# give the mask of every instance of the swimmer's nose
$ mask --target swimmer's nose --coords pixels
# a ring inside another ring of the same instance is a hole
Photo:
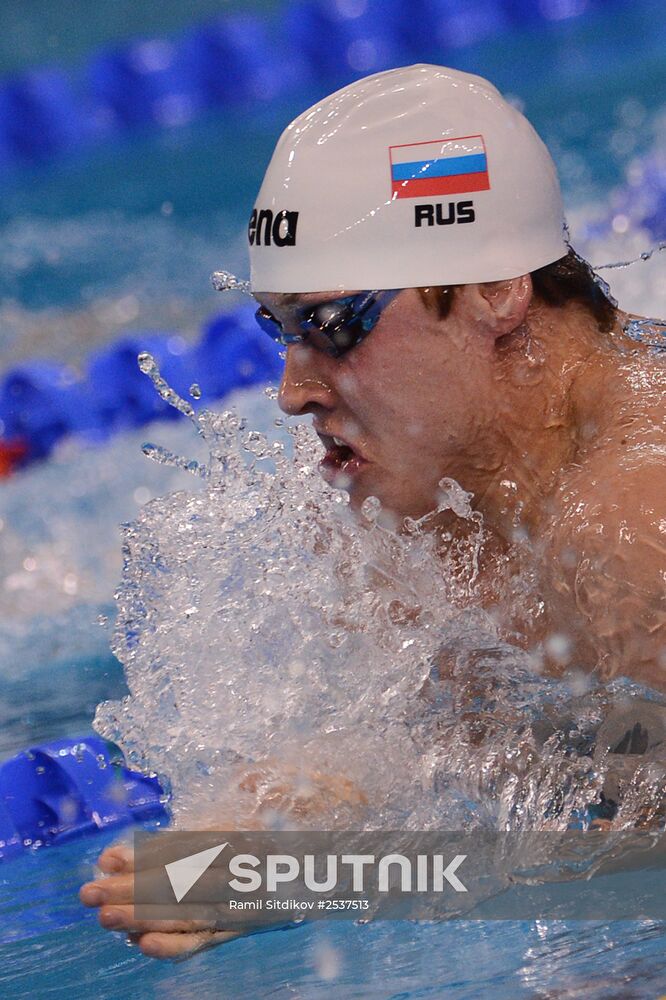
[[[325,371],[328,360],[327,356],[305,345],[299,344],[287,347],[285,367],[278,394],[278,404],[285,413],[295,416],[311,412],[319,406],[330,410],[335,404],[335,394]]]

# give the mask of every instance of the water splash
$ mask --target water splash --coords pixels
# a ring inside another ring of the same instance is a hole
[[[168,778],[177,822],[193,824],[256,815],[258,796],[270,797],[286,772],[306,786],[313,769],[328,775],[329,796],[315,816],[300,820],[330,827],[564,829],[592,802],[601,800],[613,754],[595,751],[596,732],[614,702],[644,694],[636,685],[565,684],[539,676],[531,656],[502,639],[493,618],[478,608],[477,565],[485,539],[483,522],[465,491],[453,479],[442,480],[438,510],[396,533],[383,526],[378,499],[366,499],[360,521],[351,519],[344,494],[327,486],[317,472],[321,445],[310,427],[292,425],[283,441],[249,429],[234,412],[197,412],[163,381],[153,359],[142,355],[141,366],[164,398],[189,417],[209,454],[201,464],[150,445],[146,452],[162,463],[188,469],[203,480],[202,489],[152,500],[124,531],[125,569],[117,597],[118,613],[112,650],[124,665],[130,696],[98,707],[94,728],[121,745],[131,760]],[[665,762],[651,761],[643,776],[633,779],[631,803],[621,820],[631,826],[649,805],[655,817],[663,807]],[[444,513],[465,523],[462,543],[436,525]],[[513,584],[512,599],[524,604],[537,599],[527,579],[522,590]]]
[[[618,302],[612,294],[609,284],[599,275],[595,272],[607,266],[616,266],[614,265],[602,265],[598,267],[591,265],[575,251],[569,242],[569,232],[567,227],[565,226],[566,237],[570,252],[572,252],[577,261],[586,269],[591,267],[591,275],[594,283],[613,306],[618,308]]]
[[[641,343],[650,345],[655,351],[660,353],[666,350],[666,321],[661,319],[642,317],[628,321],[624,327],[624,333],[632,339]]]
[[[644,251],[637,256],[628,260],[618,261],[595,265],[590,264],[573,249],[570,242],[570,231],[566,222],[563,227],[563,234],[570,251],[579,262],[585,267],[590,266],[593,281],[612,305],[617,308],[619,303],[612,293],[609,284],[597,273],[602,270],[624,270],[639,262],[646,262],[652,259],[654,255],[666,250],[666,242],[661,242],[654,246],[650,250]],[[645,325],[660,324],[660,320],[644,320]],[[627,331],[631,337],[631,332]],[[636,339],[640,339],[637,335]]]
[[[223,270],[214,272],[211,276],[211,282],[215,291],[232,291],[236,290],[248,295],[252,295],[251,288],[251,282],[247,280],[237,278],[236,276],[229,272]]]
[[[626,268],[640,261],[644,262],[649,260],[656,254],[666,250],[666,242],[661,242],[648,251],[644,251],[638,256],[627,261],[615,262],[598,265],[594,265],[594,271],[606,269],[621,269]]]

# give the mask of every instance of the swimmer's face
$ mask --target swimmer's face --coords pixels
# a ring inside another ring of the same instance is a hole
[[[427,307],[416,289],[405,289],[384,309],[376,326],[362,342],[337,359],[308,342],[289,345],[279,395],[279,406],[290,415],[311,414],[326,453],[319,470],[328,482],[349,492],[351,506],[357,510],[367,496],[375,496],[398,517],[421,517],[436,506],[439,480],[448,475],[471,489],[477,485],[469,469],[484,461],[483,421],[477,419],[484,407],[484,385],[492,376],[492,346],[474,328],[466,292],[475,285],[459,288],[448,317],[441,319],[436,311]],[[257,298],[288,332],[298,332],[303,309],[355,293],[351,290],[297,295],[257,294]]]

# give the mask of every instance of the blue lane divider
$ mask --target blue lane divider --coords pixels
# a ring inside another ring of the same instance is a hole
[[[275,15],[226,14],[189,28],[177,36],[126,40],[124,44],[95,51],[81,70],[65,72],[51,66],[32,70],[0,83],[0,168],[16,166],[27,161],[49,161],[88,142],[118,138],[132,128],[148,125],[167,127],[181,126],[211,109],[272,100],[293,88],[306,86],[320,91],[374,71],[412,62],[454,60],[461,47],[525,24],[548,24],[610,7],[611,0],[587,0],[586,4],[562,0],[413,0],[408,5],[396,0],[288,0]],[[613,0],[613,6],[628,6],[625,0]]]
[[[272,99],[290,88],[308,82],[311,68],[297,56],[291,43],[288,59],[279,51],[285,40],[284,28],[264,18],[248,13],[236,13],[194,26],[182,36],[179,42],[180,59],[193,80],[202,106],[207,108],[230,107],[235,104]]]
[[[0,764],[0,859],[7,859],[23,853],[26,849],[65,842],[103,829],[150,821],[167,822],[166,797],[156,777],[142,774],[126,767],[119,749],[94,735],[78,739],[62,739],[26,750]]]
[[[11,160],[12,156],[18,159],[44,159],[74,148],[84,140],[89,130],[89,126],[81,112],[72,83],[64,72],[51,68],[45,68],[31,71],[21,76],[5,82],[0,89],[0,162]]]
[[[128,335],[91,355],[81,376],[66,366],[44,361],[32,361],[13,368],[0,379],[0,443],[20,443],[24,449],[16,452],[14,468],[48,456],[58,441],[69,434],[79,434],[91,440],[103,440],[119,430],[141,426],[155,419],[177,419],[181,415],[161,399],[138,367],[137,356],[144,350],[154,355],[167,382],[180,394],[186,396],[194,381],[200,385],[202,403],[219,399],[235,389],[279,380],[282,366],[278,348],[259,328],[254,319],[254,307],[244,307],[213,317],[204,327],[199,341],[190,347],[173,334],[139,333]]]
[[[46,456],[58,440],[79,422],[82,416],[82,411],[73,374],[64,367],[50,362],[31,361],[9,371],[0,384],[0,417],[4,425],[4,434],[9,438],[17,438],[29,444],[26,459],[40,458]]]

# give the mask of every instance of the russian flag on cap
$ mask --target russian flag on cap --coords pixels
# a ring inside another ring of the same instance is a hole
[[[389,146],[393,198],[427,197],[458,194],[490,189],[486,151],[482,134],[449,139]]]

